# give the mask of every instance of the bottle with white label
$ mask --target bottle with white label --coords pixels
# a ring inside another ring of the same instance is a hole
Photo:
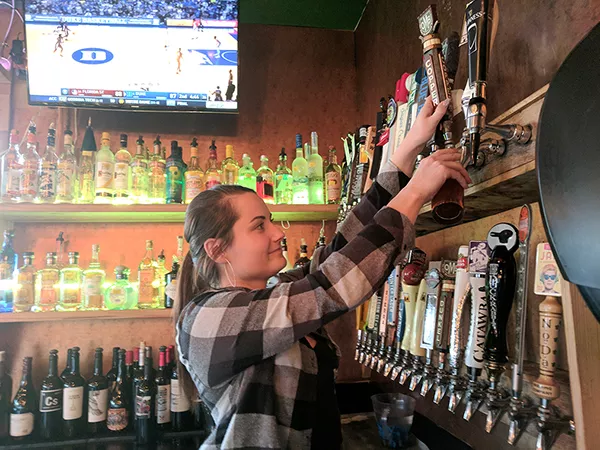
[[[160,430],[169,430],[171,426],[171,416],[170,405],[171,391],[170,378],[166,361],[166,346],[161,346],[159,350],[159,366],[156,378],[156,404],[155,408],[156,414],[156,427]]]
[[[84,378],[80,375],[79,364],[79,348],[73,346],[71,354],[70,372],[66,374],[63,380],[63,433],[65,438],[71,438],[79,436],[83,433],[85,426],[85,419],[83,415],[84,388],[85,382]]]
[[[39,434],[42,439],[57,439],[60,435],[61,431],[63,392],[63,382],[58,375],[58,350],[51,350],[49,356],[49,369],[48,374],[42,382],[40,392],[40,400],[39,407],[40,415]]]
[[[108,380],[103,374],[103,363],[102,365],[103,352],[103,348],[97,348],[95,351],[93,376],[87,382],[86,390],[88,405],[87,430],[92,436],[106,431],[106,426],[108,403]]]
[[[94,203],[101,204],[108,204],[112,203],[114,191],[113,184],[115,161],[115,157],[110,147],[110,134],[106,132],[102,133],[101,146],[100,150],[96,153],[95,166],[95,198]]]
[[[173,364],[170,381],[171,389],[170,409],[171,413],[172,431],[185,431],[190,429],[192,422],[192,418],[190,410],[191,404],[189,399],[185,393],[183,386],[178,377],[177,368],[177,364]]]
[[[13,399],[10,416],[10,435],[13,440],[18,441],[28,441],[33,435],[35,425],[34,414],[37,408],[37,399],[32,380],[32,357],[25,357],[23,360],[22,378],[18,389]]]
[[[127,149],[128,136],[125,134],[121,134],[120,139],[120,148],[114,156],[115,159],[113,177],[113,185],[114,193],[113,204],[120,205],[132,203],[131,193],[132,177],[132,173],[130,165],[132,158],[130,153]]]

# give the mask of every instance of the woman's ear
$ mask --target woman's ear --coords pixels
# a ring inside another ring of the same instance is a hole
[[[222,242],[220,239],[212,238],[208,238],[204,244],[204,248],[209,258],[211,258],[215,263],[220,264],[225,263],[225,257],[223,253],[221,248]]]

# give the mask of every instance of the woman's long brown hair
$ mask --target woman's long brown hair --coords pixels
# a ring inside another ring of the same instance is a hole
[[[173,317],[176,326],[181,313],[193,299],[207,290],[220,288],[220,278],[217,264],[208,255],[204,248],[204,244],[209,238],[220,240],[219,252],[225,250],[231,243],[233,239],[233,227],[239,217],[231,201],[232,197],[248,193],[255,193],[250,189],[235,185],[220,185],[201,193],[192,200],[187,209],[184,226],[184,237],[189,245],[189,250],[185,257],[178,276],[178,291],[174,306]],[[193,391],[193,383],[189,374],[177,355],[177,366],[178,376],[186,395],[190,398]]]

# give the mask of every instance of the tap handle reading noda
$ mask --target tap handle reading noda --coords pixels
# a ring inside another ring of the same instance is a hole
[[[539,305],[540,323],[540,356],[539,377],[533,382],[533,391],[540,399],[552,400],[558,398],[560,394],[560,388],[554,379],[556,367],[556,356],[558,344],[558,337],[562,319],[562,307],[555,297],[549,296]]]

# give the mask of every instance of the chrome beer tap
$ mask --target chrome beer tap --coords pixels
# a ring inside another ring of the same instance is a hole
[[[510,396],[500,385],[500,379],[505,369],[505,365],[508,359],[508,352],[506,334],[506,328],[514,297],[517,271],[514,255],[518,247],[518,230],[514,225],[507,223],[501,223],[494,226],[488,234],[487,242],[492,252],[488,267],[486,282],[486,290],[489,314],[489,322],[484,355],[486,372],[490,383],[487,392],[486,406],[488,410],[486,425],[486,431],[490,433],[508,406]]]
[[[536,443],[536,450],[549,450],[560,433],[564,432],[573,433],[575,426],[572,418],[563,415],[549,403],[560,396],[560,388],[554,379],[554,375],[556,368],[556,357],[559,331],[562,320],[562,307],[557,298],[561,296],[560,273],[550,247],[548,243],[539,243],[537,250],[536,278],[534,292],[538,295],[544,295],[545,299],[539,305],[540,325],[540,359],[539,376],[533,384],[533,391],[540,399],[540,404],[537,410],[537,425],[538,435]]]

